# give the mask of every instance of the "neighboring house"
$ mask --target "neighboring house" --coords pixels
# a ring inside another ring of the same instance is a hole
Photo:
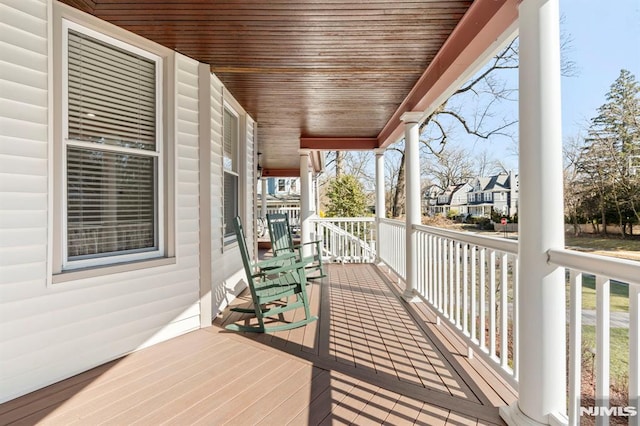
[[[288,195],[300,195],[300,178],[268,178],[267,182],[268,192],[269,195],[279,196]]]
[[[504,216],[512,216],[517,213],[518,195],[518,182],[517,175],[512,172],[501,172],[499,174],[487,177],[479,177],[474,179],[472,185],[472,190],[467,194],[468,212],[471,216],[480,217],[490,217],[493,210]]]
[[[258,206],[258,217],[266,217],[266,213],[286,213],[289,217],[290,224],[298,225],[300,217],[300,178],[267,178],[260,181],[257,186]]]
[[[433,184],[427,187],[423,192],[422,205],[422,211],[423,215],[429,215],[431,216],[436,214],[435,211],[437,203],[437,197],[441,190],[437,185]]]
[[[453,210],[460,215],[470,215],[474,217],[490,217],[493,210],[504,216],[512,216],[518,213],[518,175],[511,172],[504,172],[488,177],[476,177],[466,183],[450,186],[446,190],[431,194],[428,200],[429,208],[429,214],[440,214],[446,216]]]
[[[439,214],[447,217],[451,213],[458,215],[467,215],[467,194],[472,188],[469,183],[463,183],[461,184],[453,185],[449,186],[446,190],[438,194],[437,193],[436,202],[433,210],[434,214]]]

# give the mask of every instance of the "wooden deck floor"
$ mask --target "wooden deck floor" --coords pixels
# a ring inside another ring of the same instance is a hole
[[[302,328],[271,334],[231,333],[222,328],[226,323],[251,321],[247,316],[226,312],[208,329],[200,330],[138,352],[0,406],[0,424],[142,424],[276,425],[357,424],[414,424],[433,425],[502,424],[497,407],[515,401],[514,392],[490,372],[480,360],[466,358],[466,348],[444,325],[436,325],[434,318],[423,304],[408,305],[400,300],[398,289],[376,266],[364,265],[329,265],[327,279],[310,284],[311,303],[321,319]],[[302,312],[294,311],[279,320],[290,321]],[[243,295],[236,303],[250,305],[248,297]]]

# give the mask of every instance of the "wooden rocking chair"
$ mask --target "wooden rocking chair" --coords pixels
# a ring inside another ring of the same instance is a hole
[[[289,222],[288,215],[280,213],[266,214],[271,243],[274,256],[280,256],[284,254],[298,253],[301,261],[307,265],[305,269],[309,272],[319,271],[319,275],[308,276],[309,279],[322,278],[326,276],[323,266],[321,246],[322,240],[317,240],[309,242],[303,244],[295,245],[293,239]],[[303,247],[306,245],[312,245],[312,255],[308,256],[303,256]]]
[[[273,332],[291,329],[303,326],[319,318],[310,314],[309,305],[306,289],[305,263],[299,262],[295,253],[290,253],[260,262],[252,262],[247,247],[245,235],[239,217],[236,217],[233,222],[253,303],[253,308],[231,308],[233,312],[250,313],[255,313],[258,322],[257,326],[230,324],[225,327],[229,330],[247,332]],[[265,318],[301,307],[304,308],[305,318],[298,321],[267,327],[264,322]],[[291,296],[296,296],[296,300],[292,303],[287,299]],[[282,302],[268,309],[267,305],[274,305],[274,302]]]

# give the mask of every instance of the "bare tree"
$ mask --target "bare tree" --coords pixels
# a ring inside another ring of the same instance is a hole
[[[518,39],[516,38],[495,56],[479,73],[457,90],[425,120],[420,129],[421,152],[425,155],[435,157],[436,161],[441,159],[451,135],[455,134],[454,128],[460,129],[463,134],[473,136],[479,141],[485,141],[498,137],[514,141],[512,130],[518,120],[499,115],[497,105],[502,101],[516,101],[517,87],[510,87],[501,74],[518,68]],[[572,37],[561,30],[561,74],[566,77],[577,76],[576,64],[570,60],[567,54],[572,48]],[[503,164],[498,161],[492,164],[486,158],[482,160],[477,174],[482,175],[489,171],[506,170]],[[403,209],[395,204],[403,198],[398,195],[393,198],[394,202],[390,208],[393,213]],[[398,179],[398,186],[393,190],[397,193],[404,190],[404,182]],[[404,165],[401,164],[398,176],[404,178]],[[517,156],[517,145],[514,143],[514,152]]]
[[[508,130],[518,120],[500,119],[495,116],[493,111],[496,104],[503,100],[514,100],[512,97],[516,89],[507,86],[505,80],[497,78],[496,73],[502,70],[516,69],[518,65],[517,56],[517,40],[514,40],[497,55],[491,61],[481,72],[457,90],[425,120],[420,129],[420,139],[422,152],[429,156],[435,157],[434,165],[439,161],[446,162],[447,156],[445,149],[454,125],[460,128],[467,134],[485,140],[495,136],[513,137]],[[395,218],[404,209],[399,205],[404,191],[404,161],[398,171],[397,185],[394,189],[395,194],[391,207],[392,214]],[[400,156],[404,158],[404,146],[400,148],[392,148],[401,151]],[[469,110],[469,103],[474,104],[474,111]]]
[[[472,158],[468,151],[462,148],[447,149],[441,153],[436,157],[424,157],[424,162],[423,170],[428,170],[426,177],[441,189],[444,190],[450,186],[469,181],[472,177],[477,175]]]
[[[563,146],[564,168],[563,174],[564,178],[565,216],[573,223],[574,235],[577,236],[581,233],[579,222],[583,214],[581,202],[582,194],[581,194],[579,166],[583,149],[581,138],[577,137],[572,137],[567,140]]]

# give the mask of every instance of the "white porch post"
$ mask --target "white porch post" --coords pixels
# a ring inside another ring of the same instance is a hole
[[[261,212],[260,216],[262,217],[266,217],[267,209],[267,191],[268,193],[267,184],[267,179],[263,178],[261,178]]]
[[[384,149],[377,149],[375,152],[375,165],[376,187],[375,213],[376,215],[376,263],[379,263],[380,243],[380,220],[385,218],[386,214],[385,197],[385,187],[384,164]]]
[[[563,185],[560,80],[559,0],[523,0],[519,7],[520,45],[519,84],[519,166],[520,180],[519,237],[519,337],[519,394],[517,403],[500,411],[507,424],[550,424],[551,417],[566,411],[565,300],[564,269],[547,264],[547,251],[552,248],[564,248],[563,201]]]
[[[300,214],[301,236],[301,243],[304,244],[311,241],[311,224],[310,219],[313,214],[312,208],[313,204],[313,190],[312,185],[311,170],[309,166],[310,154],[308,150],[300,150]],[[303,256],[310,256],[310,246],[303,246]]]
[[[403,294],[403,298],[408,301],[414,301],[418,274],[418,263],[416,257],[415,247],[417,246],[415,239],[416,235],[413,229],[413,225],[417,225],[421,223],[420,173],[419,164],[419,128],[420,120],[423,116],[423,112],[407,112],[402,115],[401,119],[405,124],[405,161],[406,185],[405,189],[406,217],[406,239],[405,290]]]

